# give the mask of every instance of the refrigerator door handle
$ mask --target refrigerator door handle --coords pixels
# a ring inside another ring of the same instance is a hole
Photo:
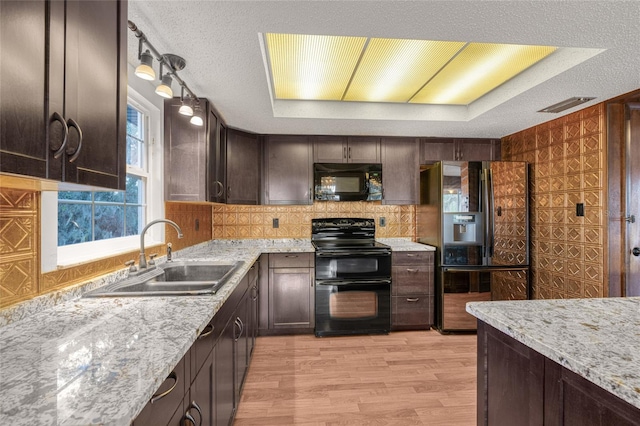
[[[490,246],[489,237],[490,233],[489,226],[489,190],[488,179],[488,169],[484,168],[481,173],[481,187],[480,196],[481,202],[480,207],[482,211],[483,215],[483,228],[483,239],[482,237],[483,249],[482,254],[484,258],[490,257],[489,252],[489,244]]]
[[[487,202],[488,206],[487,211],[487,218],[488,228],[487,232],[488,252],[488,257],[493,257],[494,251],[494,245],[495,241],[494,236],[495,221],[494,202],[494,191],[492,173],[492,171],[489,167],[487,170]]]

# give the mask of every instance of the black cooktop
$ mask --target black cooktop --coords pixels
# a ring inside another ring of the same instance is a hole
[[[312,243],[316,249],[353,249],[351,250],[364,249],[374,250],[383,249],[389,249],[387,245],[375,241],[375,219],[369,218],[324,218],[320,219],[312,219]]]

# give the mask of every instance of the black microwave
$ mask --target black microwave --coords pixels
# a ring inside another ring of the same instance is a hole
[[[382,199],[382,164],[328,163],[314,163],[314,199],[318,201],[373,201]]]

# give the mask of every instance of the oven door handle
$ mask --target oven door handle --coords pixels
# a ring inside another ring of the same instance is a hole
[[[392,254],[390,250],[383,249],[381,250],[356,250],[347,252],[341,251],[326,250],[320,251],[316,251],[316,256],[321,257],[335,257],[372,256],[384,256]]]
[[[392,280],[386,279],[379,280],[316,280],[316,286],[339,286],[352,285],[356,286],[359,285],[390,285]]]

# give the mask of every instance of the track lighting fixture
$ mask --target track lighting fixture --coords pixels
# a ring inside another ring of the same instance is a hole
[[[194,109],[194,113],[190,120],[190,123],[197,126],[203,126],[204,122],[202,110],[201,111],[200,106],[197,102]]]
[[[182,104],[180,107],[178,112],[183,115],[188,116],[193,116],[194,112],[192,106],[192,99],[190,98],[185,99],[184,92],[184,88],[182,88],[181,93],[181,100]]]
[[[152,67],[153,62],[153,58],[148,48],[146,51],[140,54],[140,63],[135,70],[135,75],[142,79],[146,80],[151,81],[155,80],[156,76],[155,72]]]
[[[172,79],[168,72],[162,77],[161,84],[156,87],[155,93],[164,98],[173,98],[173,92],[171,88]]]
[[[182,104],[179,109],[179,113],[188,116],[192,117],[190,121],[193,125],[204,126],[204,115],[202,111],[199,107],[199,98],[192,92],[184,81],[179,77],[177,72],[185,68],[186,62],[182,57],[172,54],[160,54],[155,48],[147,39],[145,35],[132,21],[128,21],[129,28],[139,39],[138,58],[140,62],[135,71],[135,75],[143,79],[151,81],[156,79],[156,74],[153,68],[153,59],[155,58],[159,63],[159,76],[161,80],[155,91],[158,95],[164,98],[173,98],[173,91],[171,86],[174,79],[181,87],[181,97]],[[144,44],[148,49],[143,52]],[[185,91],[188,93],[185,98]],[[166,72],[162,73],[165,68]]]

